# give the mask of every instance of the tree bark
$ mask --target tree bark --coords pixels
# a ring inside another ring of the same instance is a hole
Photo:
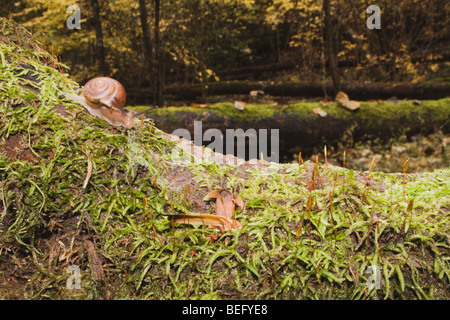
[[[102,28],[102,24],[100,14],[100,6],[98,0],[91,0],[91,5],[93,9],[92,24],[95,30],[96,36],[96,53],[98,64],[98,73],[102,76],[106,76],[108,72],[108,67],[106,63],[105,56],[105,50],[103,38]]]
[[[154,34],[155,40],[155,72],[154,95],[154,104],[158,106],[162,106],[164,102],[163,91],[164,93],[163,74],[163,64],[161,51],[160,30],[159,26],[160,20],[160,0],[155,0],[155,36]]]
[[[333,82],[334,95],[340,90],[340,83],[339,78],[340,78],[337,66],[337,58],[334,52],[333,45],[333,41],[332,32],[333,32],[331,20],[330,5],[330,0],[323,0],[324,23],[323,24],[323,38],[325,50],[325,55],[328,62],[328,70]]]
[[[143,37],[144,51],[145,63],[148,70],[148,79],[151,87],[153,81],[152,72],[152,49],[151,45],[150,32],[148,20],[147,7],[147,0],[139,0],[139,4],[140,16],[141,26]]]

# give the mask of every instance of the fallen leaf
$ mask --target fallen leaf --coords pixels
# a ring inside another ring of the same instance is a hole
[[[250,92],[250,96],[255,97],[257,97],[259,95],[264,95],[264,91],[262,90],[251,90]]]
[[[330,102],[327,98],[322,98],[324,99],[320,100],[320,102],[324,107],[328,105]]]
[[[209,106],[208,104],[199,104],[200,109],[201,108],[205,108]]]
[[[234,206],[236,205],[243,209],[244,203],[242,199],[239,195],[234,196],[231,192],[225,189],[218,189],[210,192],[204,197],[204,201],[210,201],[216,198],[216,215],[226,217],[230,219],[233,217],[234,210]]]
[[[228,219],[234,218],[235,214],[235,205],[239,206],[240,208],[244,208],[244,203],[242,199],[239,195],[234,196],[231,192],[225,189],[218,189],[210,192],[204,197],[204,201],[208,201],[216,199],[216,215],[224,217]],[[220,226],[221,231],[223,231]]]
[[[339,102],[346,108],[350,110],[355,110],[359,108],[360,107],[360,103],[356,101],[350,100],[347,94],[341,91],[339,91],[336,96],[335,99],[335,100]]]
[[[327,114],[327,112],[319,108],[314,108],[313,111],[314,113],[320,115],[318,116],[325,117]]]
[[[347,94],[341,91],[339,91],[336,96],[335,99],[337,101],[343,104],[345,102],[349,101],[349,98]]]
[[[242,210],[244,207],[244,203],[242,199],[239,195],[236,195],[234,199],[234,201],[235,205],[239,206]]]
[[[233,215],[234,205],[235,207],[234,199],[232,193],[226,190],[222,190],[216,200],[216,215],[225,217],[229,219],[231,219]]]
[[[242,101],[234,101],[234,107],[239,110],[244,110],[244,109],[247,104],[248,103],[246,103]]]
[[[216,189],[218,190],[214,190],[210,192],[205,196],[203,200],[205,201],[209,201],[213,199],[216,199],[218,196],[219,192],[223,190],[224,189]]]
[[[343,102],[343,106],[350,110],[355,110],[359,108],[360,107],[360,103],[357,101],[349,100],[351,101],[348,101],[344,103]]]
[[[217,241],[223,234],[221,233],[214,232],[216,233],[213,233],[205,237],[205,239],[210,239],[209,244],[211,244]]]

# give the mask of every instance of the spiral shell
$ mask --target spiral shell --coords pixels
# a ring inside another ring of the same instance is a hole
[[[111,108],[115,107],[121,109],[125,106],[126,100],[126,94],[125,89],[117,80],[107,77],[97,77],[88,81],[85,85],[83,89],[83,94],[85,98],[89,101],[93,103],[98,103],[103,104]]]

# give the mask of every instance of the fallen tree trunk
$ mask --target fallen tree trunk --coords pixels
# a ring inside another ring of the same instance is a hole
[[[186,128],[194,138],[194,121],[202,121],[202,134],[209,129],[218,129],[225,135],[227,129],[262,129],[279,129],[279,149],[283,155],[296,153],[311,154],[317,147],[321,148],[326,144],[330,146],[339,142],[343,135],[351,133],[353,140],[357,141],[367,137],[376,137],[382,140],[386,140],[398,133],[403,133],[409,136],[419,134],[428,134],[439,128],[445,133],[450,132],[450,98],[434,101],[425,101],[420,104],[410,101],[401,101],[397,103],[384,101],[374,102],[362,102],[360,108],[355,111],[350,111],[344,108],[337,103],[333,103],[323,106],[319,103],[298,103],[287,106],[248,104],[243,111],[238,110],[230,103],[213,104],[205,108],[195,108],[191,107],[154,109],[147,114],[164,132],[172,132],[177,129]],[[327,113],[324,117],[314,113],[316,108],[320,108]],[[204,145],[209,145],[207,140]]]

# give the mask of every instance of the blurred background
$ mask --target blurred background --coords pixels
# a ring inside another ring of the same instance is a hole
[[[171,89],[188,85],[214,83],[229,81],[255,81],[275,83],[317,83],[337,81],[347,83],[423,83],[448,82],[450,75],[450,34],[449,30],[450,2],[443,0],[414,0],[369,2],[365,0],[331,1],[303,0],[22,0],[3,0],[0,9],[0,16],[8,17],[25,26],[45,49],[59,56],[69,68],[71,77],[82,84],[94,76],[107,75],[120,80],[130,93],[131,102],[166,104]],[[370,15],[366,11],[371,3],[381,8],[381,29],[369,30],[365,24]],[[69,29],[65,22],[71,14],[66,9],[73,4],[80,8],[80,29]]]

